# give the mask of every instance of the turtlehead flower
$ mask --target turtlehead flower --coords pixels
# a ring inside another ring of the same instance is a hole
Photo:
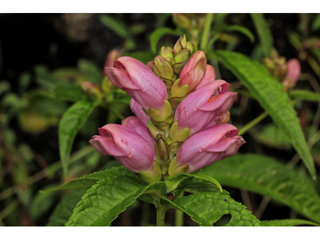
[[[146,140],[155,150],[156,142],[154,138],[151,134],[149,130],[138,118],[134,116],[130,116],[123,120],[121,124],[126,127],[127,127],[133,130]]]
[[[135,131],[125,126],[114,124],[108,124],[99,129],[99,135],[96,135],[88,142],[92,145],[103,155],[111,155],[115,158],[124,166],[131,171],[139,173],[139,171],[144,170],[151,170],[153,167],[153,162],[157,162],[155,151],[153,147],[139,134]]]
[[[217,125],[205,130],[198,133],[192,136],[186,141],[182,144],[177,153],[177,155],[172,161],[169,167],[169,176],[174,176],[181,172],[186,172],[191,173],[197,170],[205,167],[217,161],[230,156],[234,155],[245,141],[241,136],[237,136],[239,130],[234,126],[230,124],[220,124],[222,125]]]
[[[132,111],[141,122],[144,126],[148,127],[148,122],[150,119],[150,118],[143,110],[142,106],[136,102],[133,98],[131,98],[130,105],[130,107]]]
[[[196,89],[197,89],[205,85],[210,82],[215,80],[215,71],[213,67],[211,65],[207,64],[205,76],[204,77],[200,83],[197,87]]]
[[[180,85],[189,85],[189,91],[191,91],[197,87],[205,76],[207,66],[207,62],[205,54],[202,50],[199,50],[192,55],[182,70],[179,76],[180,81]]]
[[[151,108],[157,109],[161,110],[164,106],[165,102],[168,98],[167,90],[165,85],[162,80],[157,77],[148,66],[145,65],[141,62],[133,58],[129,57],[119,57],[114,63],[114,67],[105,67],[105,71],[113,85],[120,88],[125,91],[138,103],[147,111]]]
[[[232,105],[234,100],[237,93],[229,92],[229,84],[223,80],[216,80],[208,83],[194,92],[188,95],[178,106],[175,112],[174,119],[174,123],[170,130],[170,137],[173,142],[178,141],[185,141],[179,135],[180,132],[185,129],[189,129],[189,136],[187,133],[184,137],[188,137],[196,133],[201,130],[215,119],[222,112],[228,111]]]

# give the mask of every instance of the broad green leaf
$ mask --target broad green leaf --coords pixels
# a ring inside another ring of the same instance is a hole
[[[228,31],[236,31],[241,33],[247,36],[250,40],[252,43],[254,40],[254,36],[250,31],[250,30],[245,27],[237,25],[229,25],[231,26],[227,26],[219,27],[216,29],[213,30],[221,32]]]
[[[297,100],[304,100],[309,101],[320,102],[320,94],[312,91],[304,90],[292,90],[289,92],[289,96],[294,99]]]
[[[100,17],[100,21],[109,28],[113,31],[119,36],[123,38],[130,38],[130,34],[124,23],[118,19],[110,15],[103,15]]]
[[[52,191],[72,189],[88,189],[90,188],[100,180],[107,179],[105,178],[116,176],[124,175],[129,176],[136,177],[135,173],[128,170],[122,166],[121,167],[109,169],[102,171],[97,172],[78,178],[73,179],[61,185],[51,189],[43,190],[42,192]]]
[[[80,101],[86,99],[86,97],[81,87],[79,86],[66,86],[59,84],[57,84],[54,89],[54,93],[57,98],[62,100],[76,102],[76,101]]]
[[[57,192],[46,192],[42,193],[37,193],[34,198],[30,206],[30,214],[32,219],[35,220],[36,220],[46,212],[53,204],[56,199]],[[54,186],[47,186],[46,189],[48,188],[52,188]]]
[[[59,131],[58,129],[59,137],[59,148],[60,158],[63,168],[64,175],[66,178],[67,174],[69,161],[69,157],[74,139],[77,133],[88,117],[96,106],[97,106],[98,102],[92,102],[85,100],[83,100],[76,103],[69,108],[64,114],[59,124]]]
[[[280,220],[269,220],[261,221],[261,226],[289,226],[306,225],[311,225],[318,226],[319,224],[305,220],[299,219],[282,219]]]
[[[150,39],[150,43],[151,51],[156,54],[157,52],[157,44],[161,37],[163,37],[165,35],[172,35],[179,36],[184,33],[168,28],[158,28],[151,34]]]
[[[53,77],[46,66],[39,64],[41,65],[36,65],[34,68],[34,70],[36,77],[35,79],[36,83],[45,88],[49,90],[52,90],[57,83],[58,82],[56,78]]]
[[[149,51],[135,51],[137,52],[130,53],[126,56],[128,56],[132,57],[144,63],[145,64],[146,64],[150,61],[154,61],[153,60],[155,56],[155,55],[153,52]]]
[[[68,220],[72,214],[72,210],[76,207],[77,203],[81,200],[81,197],[85,194],[87,190],[72,190],[70,191],[64,195],[60,203],[59,203],[50,217],[49,221],[47,225],[48,226],[64,226],[64,225]]]
[[[117,177],[112,177],[99,181],[97,184],[93,185],[83,197],[74,210],[72,215],[66,225],[67,226],[109,226],[113,220],[140,196],[148,187],[148,185],[138,178],[129,176],[115,176]]]
[[[251,16],[257,32],[258,36],[260,40],[265,57],[268,57],[270,54],[272,49],[273,43],[272,35],[267,22],[264,17],[263,14],[259,13],[251,13]]]
[[[309,150],[296,113],[292,105],[288,96],[284,91],[281,83],[271,76],[265,67],[257,62],[251,60],[242,54],[231,52],[220,50],[222,51],[216,51],[214,54],[222,64],[226,66],[238,79],[244,83],[244,84],[267,112],[271,116],[273,120],[283,132],[288,140],[293,146],[299,154],[301,158],[304,162],[312,177],[316,182],[316,173],[313,160]]]
[[[255,154],[238,154],[234,156],[217,162],[203,169],[202,168],[202,173],[214,177],[223,185],[233,187],[240,188],[268,196],[293,209],[299,213],[312,220],[320,223],[320,198],[310,178],[300,176],[297,171],[288,169],[285,165],[271,158]]]
[[[260,222],[245,206],[238,202],[232,199],[226,192],[222,193],[216,192],[204,192],[202,193],[197,193],[193,194],[173,200],[173,203],[179,207],[183,211],[189,215],[193,220],[202,226],[211,226],[220,219],[223,215],[230,214],[231,218],[229,223],[225,226],[260,226]]]

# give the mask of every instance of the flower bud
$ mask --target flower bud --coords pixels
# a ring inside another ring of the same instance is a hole
[[[159,55],[163,57],[170,63],[171,63],[174,58],[173,51],[171,47],[166,46],[162,46],[159,52]]]
[[[192,42],[188,41],[187,40],[187,44],[186,49],[189,49],[191,54],[192,54],[194,50],[194,46]]]
[[[206,72],[207,66],[207,60],[205,54],[202,50],[199,50],[192,55],[182,70],[179,76],[179,78],[181,81],[181,86],[185,85],[189,85],[189,91],[191,91],[197,87],[200,83],[204,77]]]
[[[189,29],[191,25],[191,24],[190,20],[186,14],[180,13],[172,13],[173,19],[173,20],[177,26],[187,29]]]
[[[179,52],[187,47],[187,43],[186,36],[184,35],[182,35],[175,44],[174,48],[173,49],[173,54],[175,55],[179,53]]]
[[[169,159],[169,150],[168,146],[165,141],[161,138],[160,137],[157,141],[156,146],[156,154],[158,158],[158,165],[159,165],[162,172],[162,174],[164,174],[166,173],[168,168],[168,164],[167,162]]]
[[[96,85],[88,81],[83,81],[81,84],[81,86],[86,96],[91,100],[101,100],[102,96],[102,94],[100,88]]]
[[[207,83],[215,80],[215,71],[213,67],[211,65],[207,64],[206,72],[204,77],[200,83],[197,87],[196,89],[197,89],[207,84]]]
[[[171,65],[164,57],[160,56],[156,56],[154,60],[152,69],[155,74],[162,80],[164,81],[167,87],[167,89],[170,89],[173,84],[174,80],[176,80],[176,77],[173,70]]]
[[[191,55],[191,53],[189,49],[184,49],[175,55],[173,62],[173,68],[175,73],[178,74],[180,73],[185,65],[189,59]]]
[[[301,66],[298,60],[296,59],[290,59],[287,63],[288,72],[283,82],[282,83],[284,87],[284,90],[287,91],[295,86],[298,79],[301,73]]]
[[[197,170],[205,167],[221,159],[234,155],[238,150],[245,142],[241,136],[237,136],[239,130],[234,126],[230,124],[220,124],[222,125],[217,125],[205,130],[198,133],[194,135],[188,139],[182,144],[177,153],[176,159],[171,162],[168,172],[170,177],[174,176],[181,172],[191,173]]]

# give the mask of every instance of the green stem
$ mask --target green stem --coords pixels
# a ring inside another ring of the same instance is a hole
[[[261,121],[266,117],[269,115],[267,114],[269,113],[265,112],[263,113],[253,120],[247,124],[242,128],[240,130],[238,134],[238,135],[242,135]]]
[[[157,207],[157,212],[156,225],[159,226],[164,226],[165,220],[165,214],[167,209],[166,209],[162,207]]]
[[[183,212],[180,210],[176,209],[175,212],[175,226],[183,226]],[[182,192],[179,196],[179,197],[183,197],[184,196],[184,192]]]
[[[211,25],[213,18],[213,13],[207,13],[205,20],[204,26],[204,30],[203,31],[200,45],[200,49],[204,50],[205,52],[207,45],[208,39],[210,31]]]

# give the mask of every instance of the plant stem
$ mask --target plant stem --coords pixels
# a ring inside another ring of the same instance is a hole
[[[243,127],[241,128],[238,134],[238,135],[242,135],[261,121],[266,117],[269,115],[267,114],[269,113],[265,112],[263,113],[256,118],[254,119]]]
[[[167,209],[166,209],[162,207],[158,208],[160,207],[157,207],[157,212],[156,225],[159,226],[164,226],[165,218],[165,214]]]
[[[213,13],[207,13],[205,20],[204,26],[204,30],[203,31],[200,45],[200,49],[204,50],[205,52],[207,45],[208,39],[210,31],[211,24],[213,19]]]
[[[176,209],[175,212],[175,226],[183,226],[183,212],[180,210]],[[183,192],[177,197],[182,197],[184,196],[184,192]]]

